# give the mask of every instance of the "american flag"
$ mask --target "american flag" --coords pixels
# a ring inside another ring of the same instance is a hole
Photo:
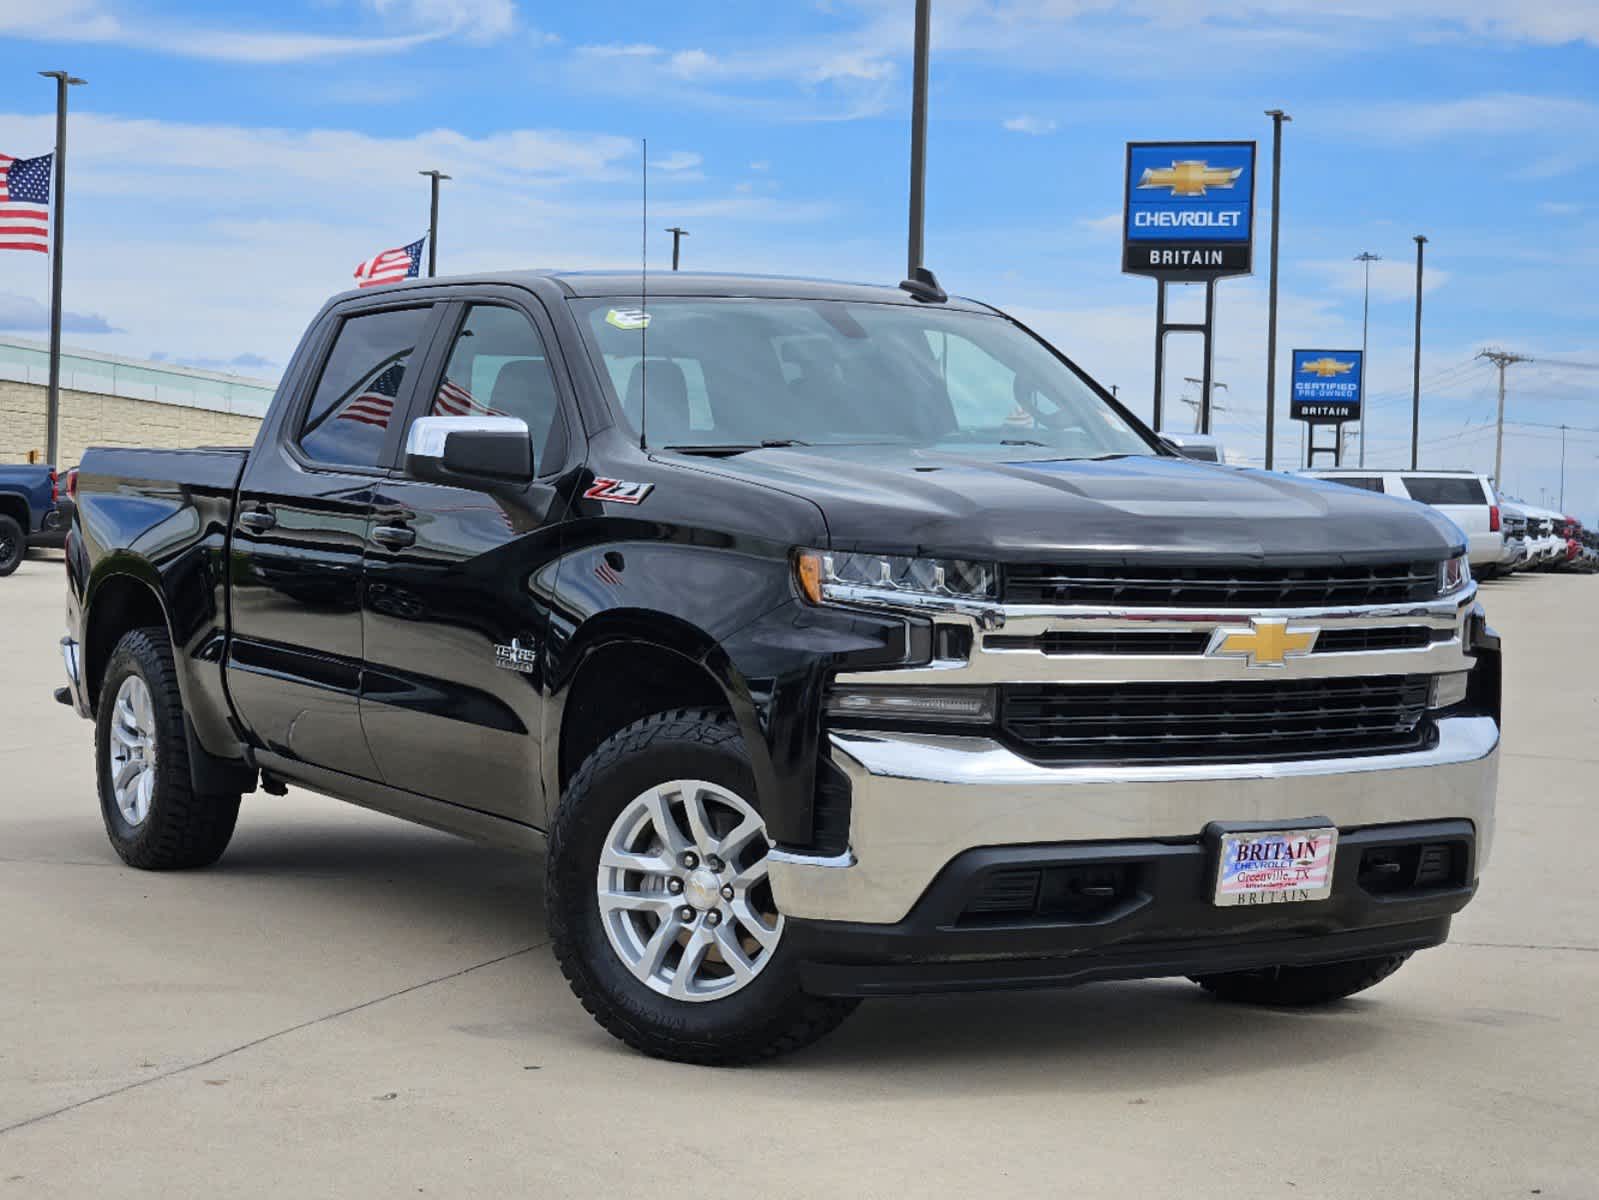
[[[355,269],[354,274],[360,288],[398,282],[419,275],[422,251],[427,239],[424,237],[403,247],[386,250],[363,262]]]
[[[337,415],[338,419],[352,421],[387,428],[393,415],[394,407],[406,366],[406,361],[402,358],[378,372],[350,399],[345,402]]]
[[[0,153],[0,250],[26,250],[48,252],[48,211],[53,153],[24,160]]]
[[[430,410],[430,415],[439,416],[505,416],[504,412],[478,402],[467,389],[446,378],[441,385]]]

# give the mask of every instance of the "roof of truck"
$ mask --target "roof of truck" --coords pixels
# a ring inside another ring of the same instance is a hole
[[[385,285],[385,291],[433,286],[455,286],[481,284],[528,286],[535,281],[552,281],[571,298],[637,298],[646,293],[650,297],[726,297],[836,300],[912,305],[923,304],[896,285],[880,285],[788,276],[678,271],[651,272],[643,289],[638,271],[598,270],[522,270],[408,280],[401,284]],[[994,311],[990,306],[952,295],[942,308],[985,313]]]

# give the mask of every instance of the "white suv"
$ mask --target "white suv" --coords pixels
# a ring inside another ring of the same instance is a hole
[[[1428,504],[1453,520],[1468,537],[1471,571],[1481,579],[1498,575],[1505,552],[1499,500],[1490,478],[1468,471],[1419,470],[1415,471],[1367,470],[1352,468],[1303,470],[1300,474]]]

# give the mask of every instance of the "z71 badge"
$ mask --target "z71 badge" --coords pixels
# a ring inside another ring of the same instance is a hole
[[[624,481],[601,477],[595,479],[593,483],[584,493],[584,498],[631,505],[639,505],[653,489],[654,484]]]
[[[536,655],[533,649],[521,647],[518,639],[514,638],[509,645],[498,644],[494,646],[496,660],[495,665],[499,668],[530,674],[535,670]]]

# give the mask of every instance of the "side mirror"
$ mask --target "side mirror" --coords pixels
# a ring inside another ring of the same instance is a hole
[[[508,417],[428,416],[415,419],[408,433],[405,454],[405,471],[415,479],[467,487],[490,487],[501,484],[526,484],[534,478],[534,465],[529,426],[521,419]]]

